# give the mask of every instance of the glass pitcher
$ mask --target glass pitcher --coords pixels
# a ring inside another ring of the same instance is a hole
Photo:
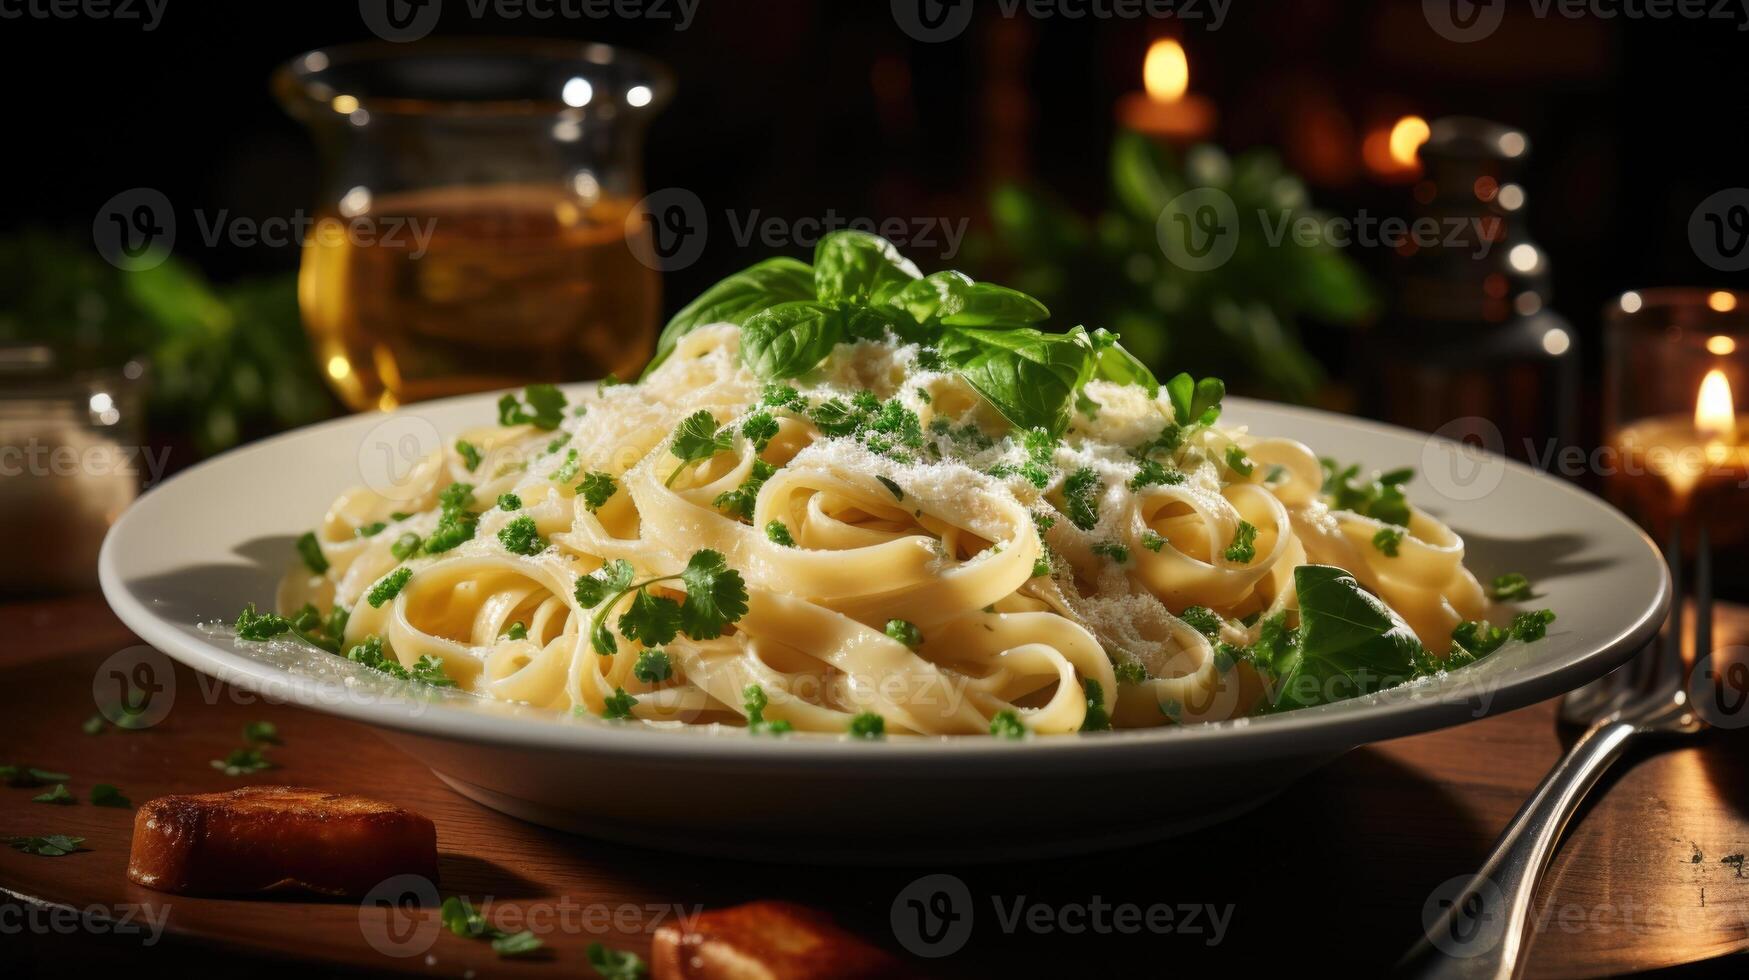
[[[386,409],[409,401],[524,384],[631,375],[649,354],[660,311],[660,283],[642,207],[641,154],[646,125],[672,95],[672,78],[662,65],[604,45],[520,40],[470,40],[348,45],[309,52],[281,66],[272,79],[275,96],[313,134],[324,162],[319,204],[304,237],[299,283],[299,304],[319,362],[332,387],[353,410]]]

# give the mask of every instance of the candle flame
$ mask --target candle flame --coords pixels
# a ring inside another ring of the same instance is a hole
[[[1187,57],[1181,44],[1173,39],[1156,40],[1149,48],[1144,63],[1144,86],[1149,97],[1157,101],[1168,102],[1176,101],[1184,96],[1189,86],[1189,73]]]
[[[1401,167],[1412,168],[1418,165],[1418,150],[1429,138],[1431,134],[1429,124],[1422,117],[1415,115],[1408,115],[1397,121],[1391,129],[1388,141],[1390,156]]]
[[[1730,444],[1736,442],[1736,419],[1733,396],[1729,382],[1723,371],[1716,368],[1709,371],[1705,376],[1699,390],[1694,417],[1696,429],[1711,439]]]

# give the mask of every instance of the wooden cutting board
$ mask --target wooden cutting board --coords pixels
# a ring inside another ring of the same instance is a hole
[[[699,910],[764,898],[789,899],[820,909],[875,943],[904,954],[892,913],[907,888],[925,875],[952,875],[971,895],[971,930],[962,948],[918,965],[940,976],[1108,974],[1314,965],[1376,975],[1417,937],[1424,908],[1444,881],[1469,871],[1563,748],[1552,702],[1450,730],[1358,749],[1244,818],[1179,839],[1111,853],[1027,865],[869,869],[766,865],[675,856],[594,842],[530,826],[466,801],[363,726],[256,698],[177,668],[174,709],[150,730],[86,735],[80,725],[94,714],[93,675],[109,655],[136,642],[95,597],[0,605],[0,761],[68,773],[77,806],[32,803],[40,789],[0,788],[0,836],[60,833],[84,837],[86,851],[48,858],[0,847],[0,947],[22,937],[27,975],[108,959],[125,966],[183,956],[261,975],[387,971],[428,976],[590,976],[585,951],[594,941],[645,955],[655,927]],[[1636,755],[1602,788],[1559,854],[1537,900],[1540,924],[1530,950],[1531,977],[1578,977],[1691,962],[1749,948],[1749,873],[1738,856],[1749,850],[1749,737],[1717,732],[1704,741]],[[113,783],[136,804],[163,794],[219,791],[251,783],[289,783],[377,797],[428,815],[438,826],[442,894],[467,896],[506,932],[532,927],[547,945],[532,959],[500,959],[486,943],[436,930],[434,912],[395,917],[404,930],[391,933],[389,909],[316,899],[230,900],[168,896],[133,885],[124,877],[133,812],[90,805],[90,787]],[[227,776],[209,763],[243,744],[243,726],[271,720],[285,743],[269,752],[278,769],[252,776]],[[1121,926],[1126,905],[1174,925],[1170,932],[1093,931],[1095,922]],[[1721,614],[1720,643],[1745,642],[1749,615],[1737,608]],[[1024,786],[990,802],[990,820],[1026,803]],[[930,820],[927,800],[919,800],[915,819]],[[942,827],[947,838],[977,828]]]

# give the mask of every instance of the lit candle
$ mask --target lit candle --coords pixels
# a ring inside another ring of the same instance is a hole
[[[1725,548],[1743,539],[1749,527],[1749,445],[1742,436],[1749,428],[1749,417],[1738,417],[1729,377],[1722,368],[1708,369],[1697,391],[1693,414],[1655,416],[1624,426],[1616,436],[1620,472],[1611,478],[1612,496],[1660,534],[1672,518],[1692,517],[1708,526],[1715,547]]]
[[[1143,75],[1145,91],[1126,95],[1119,104],[1119,120],[1125,127],[1138,133],[1180,145],[1185,145],[1206,139],[1213,131],[1216,115],[1211,101],[1189,92],[1189,66],[1182,44],[1172,39],[1161,39],[1151,45],[1145,58]]]
[[[1422,171],[1417,151],[1431,136],[1430,125],[1419,115],[1405,115],[1388,127],[1379,127],[1370,132],[1362,143],[1362,156],[1368,168],[1375,176],[1388,181],[1407,181],[1418,177]]]

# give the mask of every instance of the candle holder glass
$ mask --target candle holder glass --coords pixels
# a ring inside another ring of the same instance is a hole
[[[1737,406],[1749,397],[1749,293],[1695,288],[1660,288],[1625,293],[1606,309],[1604,427],[1611,454],[1603,462],[1605,494],[1663,542],[1674,518],[1683,517],[1689,550],[1698,527],[1705,525],[1720,556],[1743,558],[1749,546],[1749,416],[1739,415]]]

